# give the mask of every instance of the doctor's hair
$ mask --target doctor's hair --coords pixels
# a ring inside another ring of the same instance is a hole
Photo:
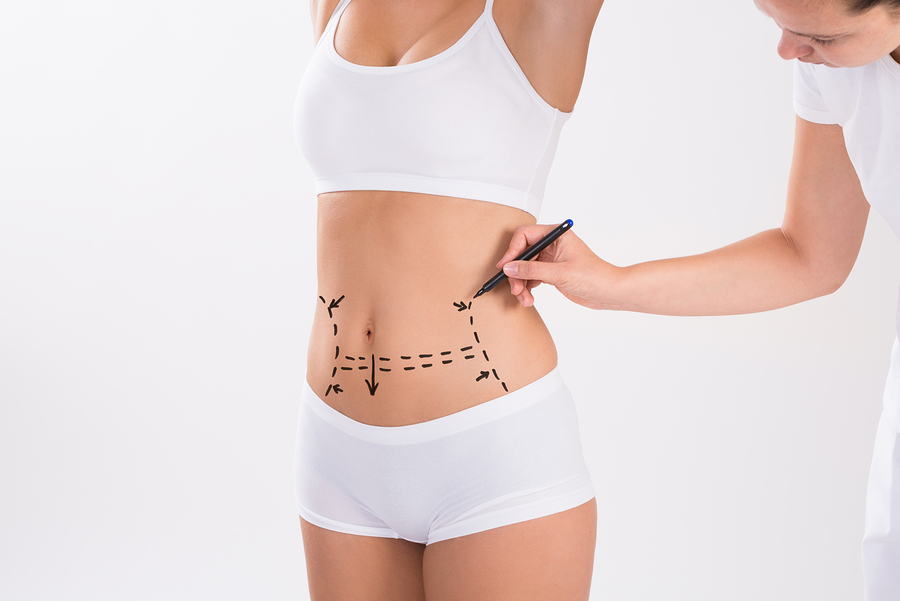
[[[853,15],[859,15],[879,5],[883,5],[893,18],[900,19],[900,0],[846,0],[849,12]]]

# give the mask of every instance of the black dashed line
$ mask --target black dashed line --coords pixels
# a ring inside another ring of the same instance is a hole
[[[498,375],[495,369],[492,369],[493,374],[496,379],[499,380],[500,380]]]
[[[341,367],[341,370],[348,371],[352,371],[353,368],[351,367]]]
[[[379,357],[379,360],[382,361],[390,361],[390,358],[383,357]]]
[[[325,299],[323,299],[325,298],[321,296],[317,297],[324,303],[326,303]]]
[[[421,354],[417,356],[420,358],[429,358],[433,356],[432,354]]]
[[[335,377],[337,371],[337,367],[335,367],[333,368],[332,377]]]
[[[353,357],[349,356],[345,356],[345,360],[346,359],[350,361],[354,361],[357,360]]]
[[[443,357],[444,356],[451,354],[452,351],[444,351],[440,353]]]
[[[368,366],[359,366],[358,369],[361,370],[367,370],[368,368]]]
[[[409,360],[413,357],[409,356],[401,356],[401,359],[404,360]]]
[[[366,360],[366,357],[359,357],[359,360],[364,361]]]
[[[452,363],[452,360],[446,360],[442,361],[442,364],[448,364]]]
[[[464,357],[467,360],[472,359],[476,356],[474,355],[468,355]]]
[[[427,368],[432,367],[433,364],[422,364],[421,368]]]
[[[333,336],[337,336],[338,332],[338,328],[337,324],[333,324],[334,332]]]
[[[501,383],[503,387],[505,392],[509,392],[507,387],[505,383],[506,382],[501,382]]]
[[[487,362],[488,360],[489,362],[489,358],[486,352],[486,350],[483,350],[483,354]]]
[[[332,385],[329,385],[327,390],[325,394],[326,398],[328,395],[331,391],[333,387]]]
[[[385,372],[389,372],[392,370],[388,368],[379,368],[379,371]]]
[[[470,316],[470,325],[474,325],[473,322],[473,316]]]
[[[468,346],[460,349],[460,351],[464,352],[472,349],[474,347],[470,346]]]
[[[404,370],[407,371],[413,370],[416,368],[413,366],[409,367],[405,367]]]
[[[472,304],[471,300],[468,305],[468,309],[471,309]]]
[[[475,339],[478,344],[480,344],[480,341],[477,332],[473,332]]]
[[[335,359],[337,359],[339,355],[339,346],[336,346],[336,350]]]

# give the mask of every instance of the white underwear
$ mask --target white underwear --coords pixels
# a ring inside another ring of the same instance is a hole
[[[403,539],[428,544],[549,515],[577,507],[595,496],[582,453],[575,409],[571,396],[556,369],[544,377],[507,395],[450,415],[423,423],[396,427],[369,426],[353,420],[329,407],[306,385],[301,400],[295,463],[295,490],[299,515],[316,526],[349,534]]]

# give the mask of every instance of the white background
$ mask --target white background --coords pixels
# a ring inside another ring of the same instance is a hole
[[[0,599],[35,599],[306,599],[305,577],[291,471],[296,407],[304,373],[306,337],[314,305],[315,206],[312,181],[293,141],[292,107],[295,90],[313,47],[307,7],[303,2],[32,0],[0,8]],[[675,318],[596,312],[570,305],[552,289],[541,289],[537,302],[561,349],[561,370],[577,399],[586,455],[598,491],[599,523],[594,599],[691,599],[843,600],[861,597],[860,553],[866,476],[893,334],[899,244],[879,217],[873,215],[857,266],[842,290],[830,297],[769,314],[724,318]],[[617,265],[707,250],[780,224],[792,141],[791,66],[776,57],[777,28],[748,1],[608,0],[595,30],[583,94],[563,134],[540,221],[574,219],[576,232]]]

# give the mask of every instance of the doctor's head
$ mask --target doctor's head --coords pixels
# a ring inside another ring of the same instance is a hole
[[[854,67],[869,64],[891,53],[900,63],[900,0],[755,0],[758,7],[771,18],[783,32],[777,49],[780,56],[787,60],[796,58],[802,61],[834,67]]]

